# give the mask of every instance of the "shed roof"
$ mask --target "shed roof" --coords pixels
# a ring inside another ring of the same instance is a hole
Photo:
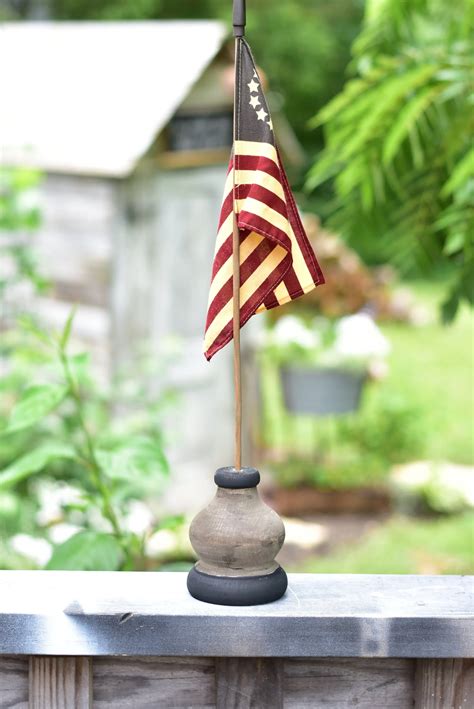
[[[221,47],[226,35],[225,25],[214,21],[148,21],[144,22],[69,22],[5,23],[0,26],[0,66],[9,68],[2,72],[2,108],[0,112],[0,163],[9,164],[29,163],[48,170],[123,177],[132,171],[140,157],[144,154]]]

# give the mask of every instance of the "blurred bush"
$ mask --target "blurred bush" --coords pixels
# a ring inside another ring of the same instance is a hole
[[[319,419],[314,423],[311,444],[314,453],[301,457],[290,457],[285,461],[271,465],[275,480],[281,485],[289,487],[308,484],[327,489],[343,489],[387,483],[393,464],[412,460],[423,453],[426,428],[418,408],[396,396],[387,396],[373,404],[362,408],[357,414],[336,419]]]
[[[425,512],[429,510],[439,513],[457,513],[474,508],[474,480],[472,467],[443,462],[419,461],[407,465],[397,466],[391,474],[391,481],[401,507],[408,512],[419,511]]]

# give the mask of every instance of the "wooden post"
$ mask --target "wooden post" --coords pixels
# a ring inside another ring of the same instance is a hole
[[[421,659],[416,661],[415,680],[415,709],[467,709],[473,705],[474,697],[474,660],[462,659]]]
[[[29,663],[29,709],[92,709],[92,668],[91,659],[86,657],[59,657],[31,656]]]
[[[216,658],[216,709],[281,709],[283,705],[283,667],[282,660],[269,658]]]

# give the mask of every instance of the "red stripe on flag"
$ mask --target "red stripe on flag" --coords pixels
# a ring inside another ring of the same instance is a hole
[[[291,250],[291,241],[286,233],[266,220],[252,213],[252,212],[243,211],[238,214],[238,220],[239,228],[249,229],[250,231],[254,231],[273,240],[278,242],[282,247],[289,251]]]
[[[233,207],[233,191],[232,189],[224,199],[222,205],[219,219],[218,224],[218,231],[225,220],[232,211]]]
[[[213,278],[217,273],[230,256],[232,253],[233,248],[232,241],[232,232],[225,240],[215,256],[214,261],[212,273]],[[245,232],[241,232],[242,235]],[[241,239],[242,242],[242,236]]]
[[[285,202],[273,192],[257,184],[247,184],[239,186],[239,199],[244,199],[248,197],[258,200],[276,211],[286,218],[288,218],[288,214]]]
[[[242,286],[256,269],[267,257],[275,247],[273,243],[266,240],[263,240],[241,265],[240,272],[240,282]],[[222,308],[232,297],[232,277],[229,278],[218,292],[209,306],[206,327],[207,328],[218,314]]]
[[[237,155],[237,170],[259,170],[267,173],[273,177],[278,181],[281,182],[280,176],[281,172],[277,164],[273,160],[260,156]]]
[[[288,254],[285,258],[266,280],[260,286],[246,304],[241,308],[240,315],[240,327],[243,327],[245,324],[260,306],[263,302],[266,294],[272,287],[270,281],[275,281],[280,282],[291,263],[291,256]],[[205,353],[206,360],[210,360],[215,353],[231,341],[233,334],[233,324],[231,318],[211,346]]]
[[[284,279],[284,283],[286,287],[291,298],[292,299],[302,296],[304,292],[292,266],[286,274]]]
[[[297,207],[284,170],[281,170],[281,178],[288,210],[288,214],[290,222],[308,268],[313,278],[316,285],[324,284],[325,280],[322,272],[309,243],[302,223],[298,212]],[[282,162],[278,150],[278,160]]]

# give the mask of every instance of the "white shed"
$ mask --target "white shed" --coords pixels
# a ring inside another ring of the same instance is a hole
[[[214,468],[232,462],[232,401],[230,352],[223,351],[208,365],[202,354],[202,339],[216,227],[232,133],[232,54],[225,45],[226,28],[214,21],[158,21],[113,23],[6,23],[0,26],[0,66],[10,68],[2,73],[2,107],[0,113],[0,164],[37,165],[44,173],[41,191],[43,224],[36,240],[40,265],[53,284],[53,292],[35,305],[50,322],[61,324],[74,301],[80,304],[76,324],[79,334],[100,357],[108,370],[133,359],[134,348],[144,342],[157,349],[167,334],[182,337],[182,354],[173,375],[184,394],[174,422],[175,442],[171,456],[175,472],[172,494],[181,506],[199,507],[209,494]]]

